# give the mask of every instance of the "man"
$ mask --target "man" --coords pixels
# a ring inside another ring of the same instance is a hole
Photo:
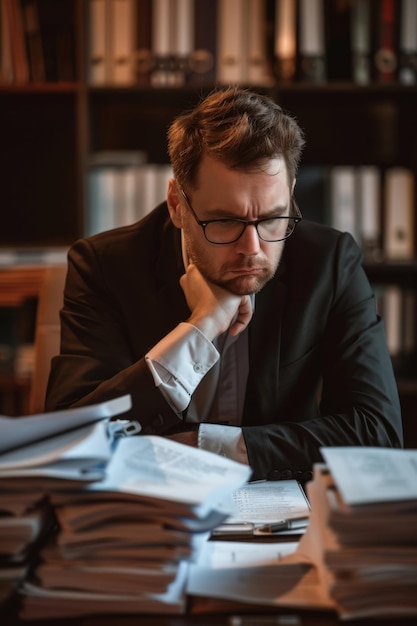
[[[168,132],[169,152],[175,178],[169,182],[167,200],[139,223],[75,242],[69,254],[62,322],[61,354],[53,359],[47,395],[47,411],[89,404],[129,393],[133,400],[132,416],[142,423],[142,433],[168,436],[250,464],[254,479],[309,478],[313,463],[321,460],[320,446],[349,445],[402,446],[402,428],[397,390],[381,322],[370,285],[361,266],[361,254],[351,236],[318,224],[303,222],[294,198],[296,174],[304,141],[299,125],[270,99],[236,88],[214,91],[194,109],[176,118]]]

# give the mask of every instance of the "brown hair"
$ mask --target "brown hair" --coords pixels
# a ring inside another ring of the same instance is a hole
[[[296,120],[286,113],[271,98],[237,87],[230,87],[214,90],[193,109],[180,114],[171,125],[168,131],[168,150],[175,177],[183,188],[194,187],[197,183],[198,168],[204,155],[208,155],[218,160],[231,169],[245,169],[262,166],[264,161],[281,156],[285,159],[290,186],[296,175],[304,142],[303,133]]]

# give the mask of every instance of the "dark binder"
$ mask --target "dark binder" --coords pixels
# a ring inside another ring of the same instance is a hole
[[[136,31],[137,35],[136,46],[134,54],[134,64],[135,76],[137,84],[141,86],[149,86],[151,74],[154,68],[154,61],[152,53],[152,0],[137,0],[137,6],[136,10],[137,20]]]
[[[327,77],[325,44],[325,31],[324,0],[298,0],[298,68],[297,75],[300,81],[319,83],[327,81]]]
[[[375,0],[372,4],[374,29],[373,62],[373,77],[376,82],[388,84],[396,81],[398,68],[399,34],[399,12],[400,4],[394,0]]]
[[[194,48],[189,61],[189,73],[188,82],[191,84],[213,84],[216,79],[217,56],[216,52],[217,48],[217,0],[195,0],[194,7]]]

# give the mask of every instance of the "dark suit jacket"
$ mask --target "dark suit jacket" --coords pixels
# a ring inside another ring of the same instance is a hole
[[[256,309],[249,328],[249,350],[250,368],[243,418],[243,431],[254,478],[307,478],[314,462],[321,461],[319,446],[349,445],[402,446],[402,430],[398,395],[382,324],[376,313],[375,299],[362,267],[360,251],[351,236],[314,223],[302,222],[286,243],[280,266],[275,276],[256,297]],[[70,251],[64,305],[61,315],[61,355],[53,359],[47,394],[46,411],[96,403],[130,392],[133,403],[132,416],[141,422],[145,434],[170,434],[187,427],[173,412],[154,383],[144,359],[145,353],[180,322],[187,319],[189,311],[178,280],[183,272],[179,232],[171,223],[165,202],[139,223],[77,241]]]

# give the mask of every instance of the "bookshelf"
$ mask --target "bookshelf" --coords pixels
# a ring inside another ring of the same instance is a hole
[[[144,28],[136,30],[140,51],[135,53],[136,73],[116,82],[111,79],[100,81],[91,79],[91,51],[90,0],[33,0],[40,10],[39,16],[50,15],[48,32],[63,37],[66,45],[56,45],[52,54],[62,59],[56,66],[67,68],[44,80],[13,81],[0,80],[0,134],[7,159],[0,171],[0,184],[3,212],[0,234],[0,262],[6,270],[28,258],[34,263],[47,262],[50,250],[65,252],[68,246],[85,232],[88,167],[91,156],[101,151],[144,151],[150,163],[167,164],[166,129],[175,115],[194,104],[217,83],[217,74],[208,54],[198,57],[192,52],[193,61],[185,72],[179,74],[175,55],[154,61],[153,72],[174,68],[177,72],[171,84],[161,84],[161,75],[153,80],[145,47],[151,45],[152,15],[150,0],[138,0],[134,4],[142,13]],[[353,77],[348,50],[340,48],[350,32],[346,15],[334,15],[335,7],[355,4],[324,0],[326,15],[324,26],[329,33],[329,20],[336,20],[333,38],[317,49],[324,55],[338,45],[340,68],[335,65],[332,53],[327,79],[306,81],[300,74],[301,61],[299,51],[293,61],[294,75],[280,75],[280,68],[285,60],[277,58],[275,20],[278,3],[266,0],[264,18],[266,64],[258,84],[250,73],[244,74],[243,84],[270,95],[297,118],[305,131],[307,141],[302,164],[313,166],[374,165],[384,174],[390,167],[408,168],[417,178],[417,128],[415,124],[417,105],[417,81],[381,80],[373,72],[365,83]],[[365,267],[372,282],[378,286],[394,284],[414,290],[417,298],[417,262],[414,256],[400,261],[365,261]],[[398,359],[398,382],[405,415],[407,442],[417,447],[417,431],[409,425],[417,398],[417,349],[404,360]],[[216,30],[220,4],[212,0],[196,0],[195,6],[206,13],[205,29],[196,27],[201,45],[211,51],[216,62]],[[413,239],[417,242],[416,223],[413,227]],[[20,7],[31,1],[19,0]],[[103,1],[108,7],[113,0]],[[45,33],[39,28],[41,40]]]

